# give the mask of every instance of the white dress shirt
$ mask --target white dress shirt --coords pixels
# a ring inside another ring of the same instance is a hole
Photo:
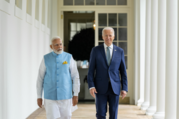
[[[113,49],[113,45],[112,43],[109,47],[110,53],[110,61],[112,59]],[[107,47],[108,47],[104,42],[104,50],[107,57]]]
[[[74,61],[73,57],[71,57],[70,62],[69,71],[70,69],[71,78],[73,82],[73,88],[74,96],[78,96],[78,94],[80,91],[80,85],[79,74],[77,68],[76,62]],[[42,98],[43,86],[43,82],[46,70],[45,61],[44,63],[44,58],[43,58],[40,65],[39,72],[37,80],[37,98]]]

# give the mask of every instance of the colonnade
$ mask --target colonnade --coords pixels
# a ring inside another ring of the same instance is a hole
[[[179,79],[179,48],[179,0],[146,0],[146,3],[144,9],[140,9],[137,5],[141,5],[142,0],[136,0],[135,3],[135,20],[140,19],[141,17],[145,18],[145,31],[140,29],[142,24],[135,24],[136,29],[135,34],[136,43],[144,41],[145,43],[145,49],[135,49],[135,66],[139,67],[143,66],[145,70],[144,79],[140,76],[141,70],[140,68],[134,68],[138,71],[135,71],[135,87],[139,87],[135,89],[135,99],[137,99],[136,104],[141,107],[141,110],[146,110],[146,115],[152,115],[154,119],[179,119],[177,113],[179,106],[178,102],[179,96],[177,93],[179,93],[179,87],[177,79]],[[145,39],[141,38],[139,34],[145,33]],[[145,50],[145,55],[141,56],[140,53],[141,50]],[[141,58],[145,56],[143,64],[137,61],[141,60]],[[145,16],[140,14],[141,10],[145,10]],[[145,85],[143,86],[140,85]]]

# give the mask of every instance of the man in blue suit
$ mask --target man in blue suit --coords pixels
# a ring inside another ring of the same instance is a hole
[[[97,119],[106,119],[107,105],[107,101],[109,104],[109,119],[117,119],[119,96],[121,94],[123,100],[126,95],[128,91],[127,75],[124,57],[124,50],[112,44],[115,36],[113,28],[109,27],[105,27],[102,32],[102,37],[104,41],[104,44],[93,48],[91,52],[90,59],[89,69],[88,74],[88,83],[90,91],[90,94],[95,98],[96,96],[96,115]]]

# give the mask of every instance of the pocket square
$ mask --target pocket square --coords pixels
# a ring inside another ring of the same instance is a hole
[[[67,61],[64,61],[63,64],[68,64]]]

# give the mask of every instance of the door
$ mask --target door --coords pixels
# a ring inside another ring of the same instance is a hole
[[[123,100],[120,100],[120,103],[132,103],[133,93],[133,79],[132,75],[133,71],[133,64],[134,58],[133,56],[134,52],[134,48],[133,44],[134,40],[133,35],[132,16],[129,11],[117,11],[116,13],[116,10],[112,11],[112,10],[107,12],[101,11],[97,11],[95,15],[95,21],[96,27],[95,34],[96,32],[95,39],[95,46],[97,46],[103,44],[104,42],[102,38],[102,29],[105,27],[111,27],[114,29],[115,33],[115,38],[113,42],[113,44],[123,49],[125,54],[125,60],[126,68],[128,76],[128,89],[129,91],[127,96],[128,97]]]

